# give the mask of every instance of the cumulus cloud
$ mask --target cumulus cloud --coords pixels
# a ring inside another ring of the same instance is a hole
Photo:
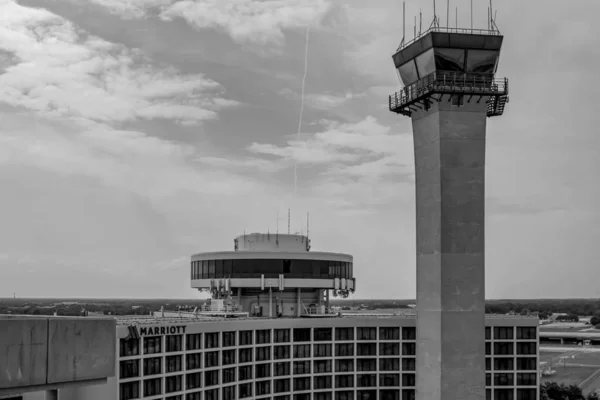
[[[47,116],[81,118],[106,123],[158,118],[173,120],[184,123],[196,123],[216,118],[218,109],[238,105],[235,101],[222,98],[224,91],[220,84],[200,74],[183,75],[173,68],[156,68],[142,53],[88,34],[71,22],[44,9],[27,8],[11,2],[0,5],[0,66],[4,72],[0,76],[0,102],[33,110]]]

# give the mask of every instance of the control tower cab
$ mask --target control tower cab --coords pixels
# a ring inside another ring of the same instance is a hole
[[[260,317],[308,317],[331,316],[329,305],[330,291],[335,296],[347,297],[350,292],[354,292],[356,280],[353,276],[353,257],[347,254],[327,252],[311,252],[310,240],[307,236],[295,234],[274,234],[252,233],[238,236],[234,240],[234,251],[199,253],[191,257],[191,287],[204,291],[210,291],[212,298],[210,304],[205,311],[233,311],[247,313],[251,316]]]

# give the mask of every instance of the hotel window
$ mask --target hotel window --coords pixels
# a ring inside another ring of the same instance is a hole
[[[311,329],[309,328],[297,328],[293,330],[293,338],[294,342],[307,342],[311,341]]]
[[[235,364],[236,360],[236,350],[225,350],[223,351],[222,352],[222,365],[228,365]]]
[[[492,400],[492,390],[488,388],[487,390],[486,388],[486,400]]]
[[[352,343],[345,343],[343,344],[336,344],[335,347],[335,353],[336,357],[339,357],[354,356],[354,344]]]
[[[178,375],[174,376],[170,376],[165,378],[165,391],[166,393],[170,393],[177,392],[182,390],[182,377],[181,375]]]
[[[513,386],[514,384],[514,378],[513,380],[514,374],[512,373],[495,373],[494,376],[494,386]]]
[[[211,371],[205,371],[204,374],[204,386],[206,387],[219,385],[219,372],[218,370],[215,370]]]
[[[247,349],[239,349],[239,363],[253,362],[253,351],[252,347]]]
[[[491,386],[492,382],[491,384],[491,376],[492,374],[490,373],[486,373],[485,376],[486,381],[485,382],[485,386]]]
[[[396,327],[380,327],[379,330],[379,340],[399,340],[400,338],[400,328]]]
[[[290,342],[290,329],[275,329],[274,333],[275,339],[274,341],[277,343],[285,343]]]
[[[309,393],[302,393],[298,394],[294,394],[293,396],[293,400],[310,400],[311,398],[311,394]],[[289,396],[279,396],[282,397],[288,397],[285,400],[289,400]],[[283,400],[285,399],[278,399],[276,396],[275,400]],[[310,385],[310,380],[309,383]]]
[[[256,344],[267,344],[271,343],[271,330],[257,330],[256,333]]]
[[[271,381],[262,381],[260,382],[256,382],[255,386],[256,390],[255,396],[267,395],[270,394],[271,390]]]
[[[410,374],[403,373],[402,376],[402,386],[415,386],[416,380],[415,374],[414,373]]]
[[[335,328],[335,340],[338,341],[350,341],[354,340],[354,328]]]
[[[493,360],[489,357],[486,357],[485,360],[485,367],[486,371],[492,370],[491,369],[491,360]]]
[[[139,355],[139,339],[120,339],[120,357],[124,357],[135,356]]]
[[[501,371],[510,371],[514,370],[514,359],[512,358],[494,358],[494,370]]]
[[[314,388],[315,390],[320,389],[331,389],[332,387],[332,376],[324,375],[322,376],[318,376],[314,377],[314,383],[315,387]]]
[[[160,336],[155,336],[153,337],[145,337],[144,340],[144,354],[152,354],[161,353],[162,351],[162,337]]]
[[[280,395],[279,396],[275,396],[274,395],[273,400],[289,400],[291,399],[290,395]]]
[[[204,400],[219,400],[219,389],[210,389],[204,391]],[[196,398],[198,399],[193,399],[196,400],[200,400],[200,397]]]
[[[251,345],[253,344],[252,335],[253,337],[253,331],[240,331],[239,334],[239,340],[240,346]]]
[[[339,391],[335,392],[335,400],[354,400],[354,392],[352,391]]]
[[[315,344],[314,347],[314,357],[331,357],[332,355],[332,348],[331,344]]]
[[[155,379],[150,379],[144,380],[144,396],[146,397],[158,395],[162,393],[162,389],[161,386],[162,382],[162,378],[153,378]]]
[[[311,345],[307,344],[309,345],[294,345],[294,358],[307,358],[311,357]]]
[[[536,327],[517,327],[517,339],[528,340],[533,340],[537,339],[537,332]]]
[[[381,374],[379,375],[380,379],[380,383],[379,385],[383,387],[399,387],[400,385],[400,374]]]
[[[200,353],[195,353],[193,354],[187,354],[186,357],[186,370],[190,370],[199,369],[202,367],[201,362],[202,358],[202,354]]]
[[[416,369],[416,359],[414,358],[403,358],[402,361],[402,370],[405,371],[415,371]]]
[[[377,375],[375,374],[361,374],[357,375],[357,387],[377,387]]]
[[[294,378],[294,391],[301,391],[310,390],[311,388],[311,378],[309,377],[305,377],[301,378]]]
[[[400,369],[400,360],[397,358],[386,358],[382,359],[379,359],[379,370],[382,371],[399,371]]]
[[[401,399],[404,400],[415,400],[415,389],[402,389],[402,395]]]
[[[486,342],[485,345],[485,355],[491,355],[491,344],[490,342]]]
[[[537,343],[535,342],[527,342],[525,343],[517,343],[517,354],[522,355],[520,354],[527,355],[535,355],[536,353],[537,347]]]
[[[284,345],[282,346],[274,346],[274,359],[286,359],[290,358],[290,346],[288,345]]]
[[[274,376],[285,376],[290,375],[291,368],[290,366],[290,362],[278,362],[274,364]]]
[[[183,400],[183,395],[176,395],[172,396],[169,396],[164,399],[168,400]]]
[[[258,361],[267,361],[271,359],[271,347],[269,346],[266,346],[262,347],[257,347],[256,350],[256,356],[255,360]]]
[[[311,361],[294,361],[293,364],[293,371],[294,375],[310,374]]]
[[[232,347],[236,345],[235,341],[236,333],[237,332],[232,331],[230,332],[224,332],[222,333],[223,337],[223,346],[221,347]]]
[[[182,351],[183,349],[182,343],[183,337],[182,335],[169,335],[167,336],[166,337],[166,352],[173,352]]]
[[[198,372],[194,373],[190,373],[186,375],[186,390],[194,389],[202,387],[201,386],[201,380],[202,374],[201,372]]]
[[[517,400],[537,400],[537,396],[536,389],[526,389],[518,388],[517,391]]]
[[[288,392],[291,390],[291,386],[290,379],[285,378],[287,379],[278,379],[274,380],[274,393],[279,393]]]
[[[315,360],[313,366],[314,364],[314,373],[331,373],[332,371],[332,364],[331,360]]]
[[[380,343],[379,346],[379,355],[381,356],[385,356],[400,355],[400,344],[398,343]]]
[[[416,340],[416,328],[414,327],[403,327],[402,330],[402,340]]]
[[[535,373],[517,373],[517,386],[534,386],[537,384],[536,375]]]
[[[196,350],[201,349],[201,333],[197,333],[199,334],[187,334],[186,337],[186,350]]]
[[[244,383],[246,384],[242,384],[238,385],[238,388],[239,398],[243,398],[252,397],[252,390],[253,384],[251,383]]]
[[[400,391],[398,390],[391,390],[387,389],[389,390],[380,390],[379,393],[379,399],[382,400],[400,400]]]
[[[536,370],[537,368],[537,358],[533,357],[524,358],[520,357],[517,357],[516,362],[517,366],[516,370]]]
[[[494,327],[494,340],[512,340],[514,337],[514,331],[513,327]]]
[[[336,375],[335,378],[335,387],[338,388],[353,388],[354,386],[354,375]]]
[[[375,356],[377,352],[377,347],[376,343],[358,343],[357,346],[357,356]]]
[[[357,364],[357,371],[377,371],[377,360],[375,359],[358,359],[356,360]]]
[[[333,400],[333,393],[331,392],[319,392],[313,394],[313,399],[316,400]]]
[[[416,355],[416,344],[414,343],[402,343],[402,355]]]
[[[485,340],[491,340],[491,327],[486,327],[485,330]]]
[[[358,328],[357,329],[357,340],[377,340],[377,332],[376,328],[372,327],[360,327]]]
[[[335,360],[335,371],[338,372],[353,372],[354,370],[354,359],[342,359],[340,360]]]
[[[494,400],[514,400],[514,392],[512,388],[510,389],[506,388],[508,389],[494,389]]]
[[[205,355],[205,368],[209,368],[218,367],[219,365],[219,352],[217,351],[213,351],[211,352],[206,352]]]
[[[238,380],[240,381],[253,379],[253,366],[249,365],[251,366],[242,366],[238,367]]]
[[[139,358],[134,360],[120,361],[119,366],[119,375],[120,379],[124,379],[136,377],[140,377],[139,365],[140,367],[140,362]]]
[[[162,361],[162,357],[155,357],[153,358],[147,358],[143,360],[143,364],[144,376],[154,375],[161,374]]]
[[[225,384],[231,383],[236,381],[236,369],[234,368],[227,368],[222,370],[222,383]]]
[[[314,335],[314,341],[331,341],[332,339],[332,328],[314,328],[313,337]]]
[[[168,373],[177,372],[182,370],[182,359],[183,359],[182,355],[175,355],[173,356],[168,356],[165,358],[165,362],[166,372]]]
[[[139,380],[134,382],[120,383],[119,392],[120,390],[119,398],[122,400],[138,399],[140,396],[140,384]]]
[[[377,391],[375,390],[358,390],[357,393],[357,400],[364,400],[377,399]]]
[[[256,379],[268,378],[271,377],[271,365],[270,363],[266,363],[264,364],[257,364],[255,367],[256,375]]]
[[[513,343],[511,342],[495,342],[494,345],[494,355],[513,355],[514,353]]]
[[[236,398],[235,394],[236,390],[235,391],[236,387],[234,386],[226,386],[228,387],[223,387],[223,400],[235,400]]]
[[[207,349],[218,348],[219,346],[219,335],[218,331],[213,333],[205,333],[205,344],[204,348]]]

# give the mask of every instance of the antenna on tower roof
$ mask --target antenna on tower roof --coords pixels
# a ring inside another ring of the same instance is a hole
[[[473,0],[471,0],[471,29],[473,29]]]
[[[420,16],[419,31],[419,36],[421,35],[422,31],[422,11],[420,8]]]
[[[414,20],[414,36],[415,40],[417,36],[417,23],[416,18],[417,18],[415,15]]]
[[[403,30],[403,35],[402,40],[400,44],[399,48],[403,47],[403,46],[405,42],[405,2],[403,2],[403,20],[402,24]]]
[[[433,21],[430,27],[430,29],[433,27],[439,28],[439,21],[437,17],[436,8],[436,0],[433,0],[433,3],[434,17]]]
[[[448,28],[450,27],[449,22],[450,6],[450,0],[447,0],[447,22],[446,27]]]

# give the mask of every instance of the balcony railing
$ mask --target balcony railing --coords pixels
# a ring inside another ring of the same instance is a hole
[[[482,96],[492,96],[496,98],[508,95],[508,80],[505,78],[494,78],[487,75],[483,75],[470,73],[454,72],[436,71],[413,83],[413,84],[406,86],[400,91],[389,96],[389,110],[395,112],[405,114],[410,114],[410,111],[404,111],[407,107],[424,99],[436,93],[440,94]]]
[[[409,46],[423,37],[432,32],[449,33],[480,35],[500,36],[502,34],[496,29],[492,30],[486,29],[477,29],[461,28],[439,27],[434,26],[418,35],[410,41],[401,43],[399,47],[397,48],[396,53],[404,48]]]

